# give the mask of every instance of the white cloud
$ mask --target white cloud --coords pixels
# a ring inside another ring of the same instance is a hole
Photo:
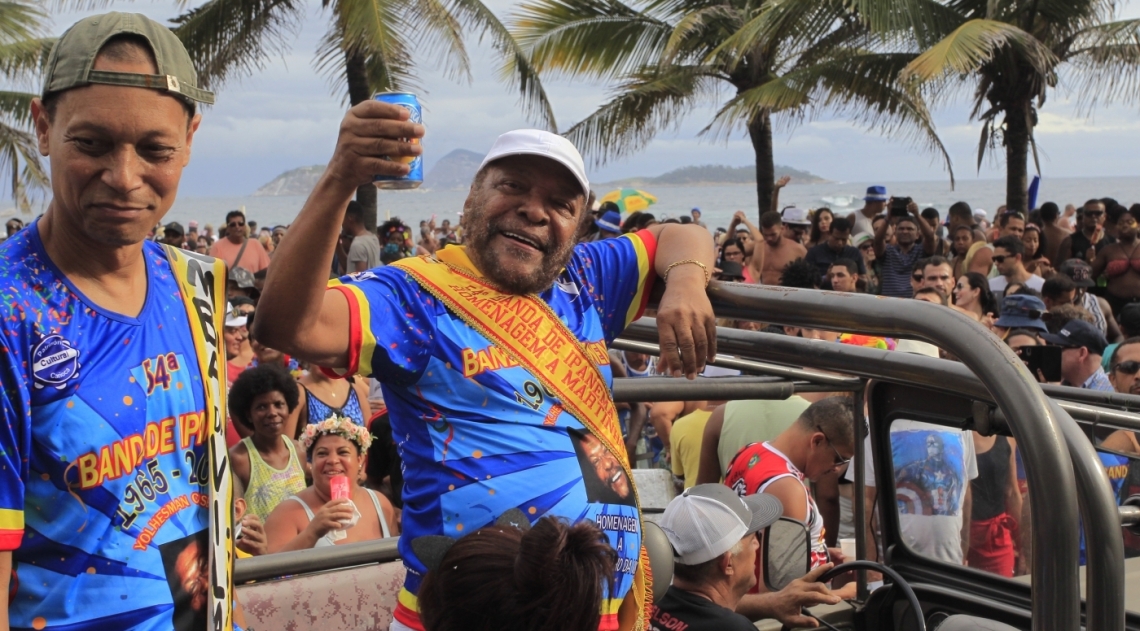
[[[267,60],[264,70],[220,89],[216,106],[207,110],[195,146],[195,157],[183,180],[183,195],[246,195],[285,169],[326,161],[331,154],[344,108],[340,95],[333,95],[328,79],[315,73],[312,62],[317,43],[328,25],[328,14],[313,3],[294,45],[283,57]],[[812,171],[835,181],[945,180],[946,176],[939,159],[873,130],[860,129],[845,119],[823,118],[774,137],[775,162]],[[497,78],[497,60],[489,45],[471,41],[467,47],[472,57],[472,83],[456,83],[434,69],[423,70],[427,167],[454,148],[485,151],[499,133],[514,128],[533,125],[519,111],[517,98]],[[1135,107],[1112,106],[1097,110],[1093,119],[1076,117],[1074,102],[1059,93],[1042,108],[1038,133],[1044,171],[1055,176],[1130,176],[1140,172],[1140,154],[1129,149],[1140,144],[1140,122],[1135,121]],[[654,175],[691,164],[751,165],[754,159],[751,144],[741,132],[725,143],[705,140],[697,136],[715,112],[715,104],[705,104],[691,112],[677,130],[663,133],[639,153],[593,170],[592,179],[602,181],[636,175]],[[953,159],[959,179],[979,177],[974,168],[980,124],[969,120],[968,97],[935,111],[939,132]],[[588,115],[608,98],[607,86],[598,82],[553,80],[544,82],[562,130]],[[172,2],[142,4],[115,2],[110,8],[141,12],[161,21],[181,12]],[[94,12],[55,15],[54,30],[58,34],[78,18]],[[502,17],[518,5],[508,0],[488,0],[488,5]],[[1000,163],[983,165],[980,177],[1002,177]],[[1140,2],[1130,3],[1120,14],[1125,17],[1140,15]]]

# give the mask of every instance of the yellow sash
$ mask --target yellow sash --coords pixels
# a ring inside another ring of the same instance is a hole
[[[505,293],[486,280],[471,262],[462,246],[449,246],[435,253],[435,258],[423,257],[404,259],[392,264],[408,272],[421,286],[465,322],[537,378],[544,387],[558,398],[563,408],[578,419],[618,460],[633,486],[633,477],[611,394],[597,365],[608,361],[608,357],[593,354],[566,326],[544,301],[535,295],[519,295]],[[642,546],[639,565],[630,593],[618,613],[620,628],[626,631],[647,628],[652,597],[652,582],[646,549]],[[636,604],[632,609],[626,606],[631,600]],[[640,505],[634,485],[635,502]]]
[[[208,612],[208,630],[227,631],[233,628],[233,589],[231,569],[234,561],[234,550],[232,542],[233,518],[232,482],[225,439],[226,397],[225,359],[219,352],[225,316],[225,289],[226,269],[223,261],[168,246],[164,247],[186,309],[205,393],[205,423],[211,428],[208,442],[210,515],[209,533],[210,605]]]

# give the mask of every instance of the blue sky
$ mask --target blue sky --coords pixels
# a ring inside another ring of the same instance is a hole
[[[288,168],[327,162],[334,148],[338,124],[346,107],[340,93],[334,94],[329,80],[314,69],[314,51],[327,26],[329,16],[315,3],[288,51],[266,62],[263,70],[221,88],[216,106],[207,109],[181,189],[183,196],[246,195]],[[890,181],[946,179],[944,168],[931,155],[842,120],[825,118],[776,134],[775,162],[807,170],[836,181]],[[532,126],[521,114],[515,96],[496,80],[496,62],[489,46],[471,42],[472,81],[459,83],[430,68],[422,71],[427,166],[455,148],[485,152],[499,133],[515,128]],[[1134,176],[1140,173],[1140,105],[1101,107],[1091,117],[1079,116],[1071,97],[1055,92],[1042,110],[1037,134],[1044,176],[1060,177]],[[697,134],[716,110],[712,102],[692,112],[678,130],[661,135],[639,154],[592,169],[591,180],[602,181],[637,175],[657,175],[678,167],[697,164],[752,165],[752,147],[743,133],[725,142],[702,140]],[[968,121],[967,93],[935,111],[938,130],[950,152],[958,179],[1003,177],[1002,162],[990,160],[978,174],[975,165],[979,124]],[[579,121],[604,102],[608,90],[604,84],[548,80],[544,82],[561,130]],[[174,3],[112,2],[110,9],[141,12],[163,22],[181,12]],[[55,15],[51,29],[57,34],[87,12]],[[515,5],[504,0],[484,0],[501,17]],[[1121,16],[1140,17],[1140,2],[1128,2]]]

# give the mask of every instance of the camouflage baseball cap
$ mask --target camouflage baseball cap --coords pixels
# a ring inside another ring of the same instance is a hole
[[[197,74],[183,44],[168,28],[140,14],[112,12],[85,18],[72,25],[55,44],[49,56],[42,96],[94,83],[155,89],[168,92],[188,100],[209,104],[214,102],[214,94],[197,86]],[[149,43],[157,64],[158,75],[92,70],[96,56],[110,38],[125,34],[135,35],[145,38]]]

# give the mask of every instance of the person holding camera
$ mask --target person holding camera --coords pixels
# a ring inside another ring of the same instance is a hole
[[[889,205],[889,221],[880,223],[874,234],[873,247],[877,258],[881,260],[880,283],[881,295],[909,299],[914,297],[910,281],[913,268],[918,259],[934,254],[935,236],[929,223],[920,218],[918,205],[909,198],[892,198]],[[893,225],[896,243],[891,245],[886,244],[887,225]]]

